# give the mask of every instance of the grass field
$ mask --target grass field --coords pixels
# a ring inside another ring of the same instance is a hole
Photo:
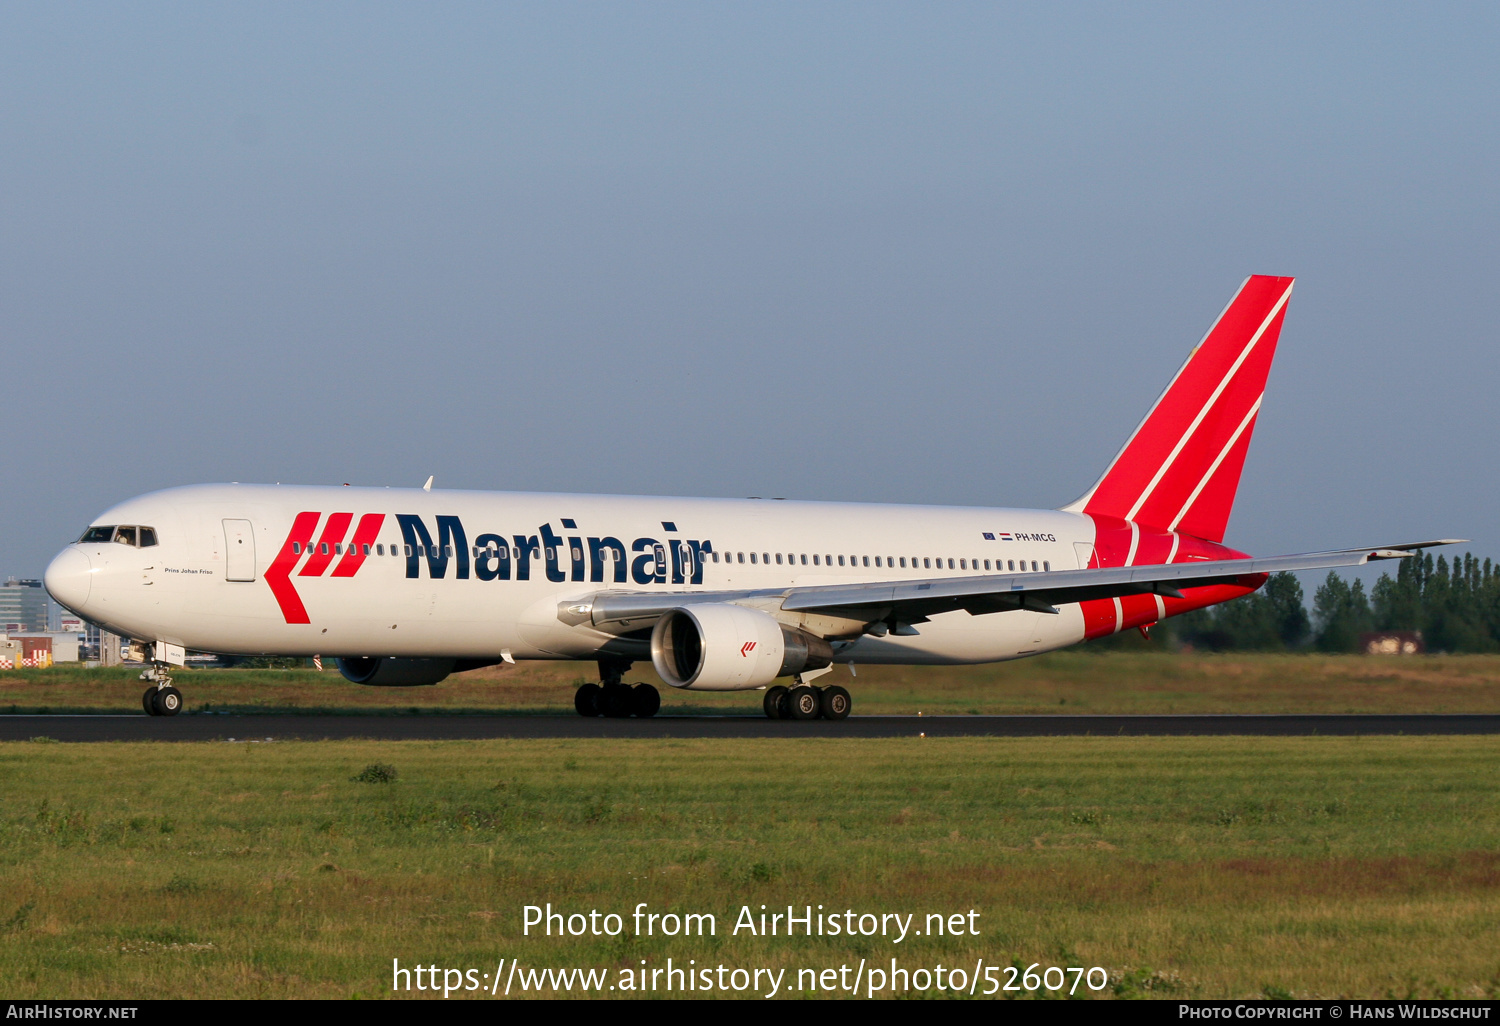
[[[333,997],[389,995],[391,960],[490,971],[501,956],[540,966],[660,967],[667,958],[750,967],[824,968],[899,957],[904,966],[1055,963],[1108,968],[1110,997],[1500,995],[1500,738],[1335,738],[373,742],[60,745],[41,742],[0,744],[0,985],[6,997]],[[886,940],[728,936],[740,904],[918,913],[979,911],[980,937]],[[709,911],[719,916],[716,938],[522,939],[521,905],[550,902],[570,910]],[[351,780],[375,762],[398,771],[390,783]]]
[[[854,678],[841,666],[819,681],[845,685],[855,697],[855,713],[1279,713],[1500,712],[1500,656],[1444,656],[1401,658],[1352,656],[1245,654],[1230,655],[1135,652],[1095,653],[1082,649],[1008,663],[971,667],[861,667]],[[576,683],[595,677],[594,666],[584,663],[532,663],[458,674],[432,688],[375,688],[350,685],[330,666],[329,671],[195,670],[177,674],[189,711],[487,712],[546,713],[570,711]],[[136,680],[139,670],[62,668],[0,672],[0,712],[139,712],[142,684]],[[759,711],[760,693],[718,695],[672,691],[643,663],[627,679],[652,681],[663,691],[663,713]]]

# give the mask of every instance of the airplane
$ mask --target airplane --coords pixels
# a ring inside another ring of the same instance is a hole
[[[1249,276],[1095,484],[1059,510],[471,491],[389,488],[216,484],[171,488],[127,500],[104,512],[48,565],[43,583],[58,604],[116,634],[143,640],[153,648],[142,707],[150,715],[176,715],[184,702],[170,675],[188,649],[240,655],[335,656],[345,679],[371,686],[432,686],[454,672],[522,660],[596,660],[601,680],[578,687],[574,705],[581,716],[652,717],[661,705],[654,686],[623,682],[632,663],[650,661],[665,684],[686,691],[764,691],[762,709],[771,719],[844,719],[853,706],[847,689],[812,682],[841,664],[964,664],[1018,659],[1124,631],[1250,594],[1275,572],[1357,566],[1458,539],[1254,558],[1222,544],[1293,285],[1290,277]]]

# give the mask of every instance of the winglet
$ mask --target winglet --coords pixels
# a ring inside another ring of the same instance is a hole
[[[422,487],[422,490],[430,492],[432,487],[435,475],[430,475]]]

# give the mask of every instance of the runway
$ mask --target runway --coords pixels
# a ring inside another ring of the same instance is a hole
[[[40,737],[66,742],[131,741],[266,741],[362,739],[413,740],[612,738],[824,738],[1109,736],[1311,736],[1500,734],[1500,714],[1386,715],[1133,715],[909,716],[856,716],[844,721],[772,721],[756,716],[663,716],[647,720],[585,719],[577,716],[369,715],[333,716],[189,714],[171,718],[125,715],[0,715],[0,741],[23,741]]]

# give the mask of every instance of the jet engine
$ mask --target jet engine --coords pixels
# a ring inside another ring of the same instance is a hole
[[[336,660],[341,674],[352,683],[374,686],[406,686],[435,685],[454,672],[456,659],[430,658],[349,657]]]
[[[714,691],[748,690],[763,687],[776,678],[830,666],[834,657],[830,644],[823,639],[780,623],[766,612],[733,604],[707,603],[675,608],[661,617],[651,635],[652,664],[663,680],[674,688]]]

